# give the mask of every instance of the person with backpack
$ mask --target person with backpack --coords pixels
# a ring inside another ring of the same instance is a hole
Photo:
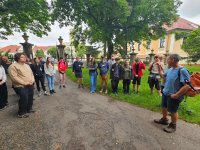
[[[135,63],[134,61],[132,65],[133,77],[133,91],[137,93],[139,93],[140,86],[141,82],[141,78],[143,75],[142,70],[145,69],[145,64],[137,57],[135,61]],[[137,89],[135,89],[135,85],[137,84]]]
[[[37,89],[38,93],[39,93],[38,96],[40,97],[42,94],[40,87],[40,83],[42,87],[42,91],[43,90],[45,96],[49,95],[50,94],[46,91],[45,82],[45,74],[44,65],[41,64],[39,58],[35,57],[37,58],[34,58],[34,64],[32,65],[32,69],[34,76]]]
[[[124,63],[123,74],[123,90],[124,94],[129,94],[130,85],[132,78],[132,70],[130,64],[130,63],[127,59]]]
[[[160,60],[158,55],[157,54],[154,58],[154,62],[150,63],[149,67],[148,71],[149,69],[149,73],[150,72],[148,81],[150,89],[151,89],[151,92],[152,94],[155,86],[155,90],[156,88],[160,96],[162,95],[161,92],[161,78],[159,74],[159,70],[160,68],[163,73],[164,71],[164,65]]]
[[[98,67],[94,58],[91,58],[89,65],[89,69],[90,81],[90,91],[91,95],[93,93],[95,93],[96,89],[96,85],[97,73],[98,75],[97,71],[97,67]]]
[[[73,68],[72,69],[74,70],[72,70],[75,75],[76,79],[78,83],[78,88],[82,88],[80,87],[84,88],[83,81],[82,71],[83,63],[81,62],[79,57],[76,57],[76,60],[73,64]]]
[[[170,133],[175,132],[178,119],[178,111],[180,104],[184,98],[184,94],[190,89],[189,85],[187,84],[187,80],[188,82],[190,81],[190,77],[189,73],[186,68],[180,66],[179,64],[180,56],[177,54],[170,54],[167,60],[168,65],[170,68],[163,74],[161,70],[162,69],[159,69],[159,73],[161,77],[165,79],[165,80],[162,97],[162,115],[163,115],[161,119],[155,119],[154,122],[160,124],[164,125],[168,125],[167,127],[163,129],[165,132]],[[168,111],[171,115],[171,121],[169,124],[169,121],[167,117],[168,113]],[[161,67],[160,64],[159,67]]]
[[[108,77],[109,65],[104,56],[101,56],[101,60],[98,64],[98,66],[100,73],[100,86],[101,88],[100,93],[101,93],[105,91],[105,94],[109,93],[108,92]]]
[[[118,91],[118,87],[119,81],[120,79],[121,81],[122,77],[123,68],[120,63],[120,59],[121,58],[117,57],[115,58],[115,62],[112,66],[110,70],[110,75],[112,90],[113,94],[117,95]]]
[[[55,90],[55,75],[56,71],[53,63],[52,62],[51,57],[47,57],[46,62],[44,65],[44,68],[48,84],[49,90],[50,90],[50,94],[52,94],[56,93]]]
[[[64,61],[63,57],[60,57],[60,59],[58,63],[58,69],[60,77],[60,84],[59,88],[61,89],[62,87],[65,88],[66,88],[65,83],[66,75],[65,74],[68,66],[67,62]]]

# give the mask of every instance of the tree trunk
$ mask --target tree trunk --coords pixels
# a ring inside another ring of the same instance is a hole
[[[107,42],[108,46],[108,57],[107,55],[108,59],[111,59],[111,55],[113,54],[114,45],[113,45],[112,41],[109,41]]]

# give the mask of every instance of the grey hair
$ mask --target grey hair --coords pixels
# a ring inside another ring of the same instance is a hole
[[[181,59],[181,58],[178,54],[171,54],[168,56],[171,60],[172,58],[175,62],[179,62]]]

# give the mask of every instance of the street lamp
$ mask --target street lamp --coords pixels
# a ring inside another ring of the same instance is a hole
[[[32,48],[33,44],[29,43],[28,42],[29,35],[28,37],[27,33],[24,33],[22,36],[25,41],[24,43],[20,43],[23,47],[23,51],[27,56],[28,58],[32,60],[33,58]]]

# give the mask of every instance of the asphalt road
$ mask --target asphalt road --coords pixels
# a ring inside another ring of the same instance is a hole
[[[45,96],[37,97],[34,103],[34,108],[38,111],[34,114],[31,114],[29,118],[18,119],[16,114],[17,110],[16,100],[19,98],[11,93],[9,100],[11,105],[6,109],[0,112],[0,150],[80,150],[200,150],[200,126],[198,125],[187,123],[183,121],[179,121],[177,127],[177,132],[170,134],[163,132],[163,126],[154,124],[152,120],[161,117],[160,113],[151,112],[151,111],[136,107],[127,103],[114,100],[106,96],[98,94],[89,94],[88,89],[84,89],[78,90],[76,84],[69,80],[67,80],[67,85],[66,89],[57,90],[57,93],[52,96]]]

